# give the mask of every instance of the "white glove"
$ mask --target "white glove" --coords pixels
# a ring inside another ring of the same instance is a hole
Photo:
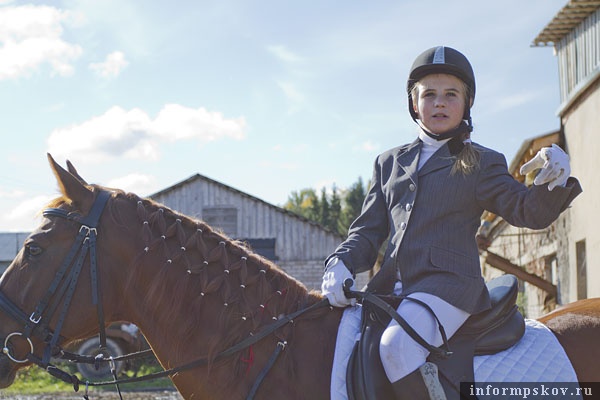
[[[521,167],[520,173],[524,175],[530,172],[541,168],[534,180],[534,185],[541,185],[549,182],[548,190],[552,191],[557,186],[564,186],[570,175],[570,170],[569,157],[557,144],[552,144],[552,147],[544,147],[537,153],[535,157]]]
[[[323,277],[321,289],[323,295],[327,297],[331,305],[337,307],[345,307],[349,305],[356,305],[356,299],[352,298],[347,298],[344,293],[343,284],[346,279],[353,279],[352,275],[348,269],[342,261],[338,259],[332,259],[326,269]],[[353,284],[351,288],[355,287],[353,282]]]

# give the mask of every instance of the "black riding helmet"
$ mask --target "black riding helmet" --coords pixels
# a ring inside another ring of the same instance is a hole
[[[438,46],[429,49],[420,54],[415,60],[411,68],[407,83],[408,103],[409,112],[413,120],[417,121],[418,117],[413,108],[413,104],[411,92],[415,84],[422,78],[427,75],[439,73],[450,74],[455,76],[462,80],[469,88],[469,96],[467,96],[463,118],[467,123],[450,132],[440,135],[435,135],[431,134],[425,130],[427,134],[437,139],[443,139],[454,136],[464,131],[465,127],[472,132],[472,125],[470,113],[470,102],[475,96],[475,91],[476,87],[474,73],[471,65],[466,57],[461,53],[453,48],[442,46]]]

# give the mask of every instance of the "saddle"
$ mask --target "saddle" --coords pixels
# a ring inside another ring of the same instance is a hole
[[[447,343],[446,351],[433,351],[428,360],[438,365],[439,377],[448,399],[461,399],[459,382],[474,382],[473,359],[475,355],[493,354],[507,349],[517,343],[525,333],[525,321],[515,304],[518,290],[518,280],[513,275],[503,275],[487,283],[491,301],[491,308],[481,313],[472,315]],[[347,368],[346,381],[349,400],[363,400],[392,399],[394,396],[391,385],[385,374],[379,355],[379,344],[382,333],[392,319],[388,310],[369,301],[358,292],[351,292],[357,297],[362,298],[362,315],[361,338],[354,346]],[[389,302],[390,307],[396,308],[398,304],[398,300]]]

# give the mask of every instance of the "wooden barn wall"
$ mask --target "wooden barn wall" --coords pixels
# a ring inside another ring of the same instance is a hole
[[[237,238],[276,238],[276,254],[280,262],[311,260],[317,260],[321,261],[335,249],[342,239],[339,235],[331,233],[316,225],[279,210],[275,207],[233,191],[214,183],[199,178],[154,196],[153,199],[173,209],[196,218],[203,219],[202,212],[203,207],[235,207],[238,211],[238,217]]]

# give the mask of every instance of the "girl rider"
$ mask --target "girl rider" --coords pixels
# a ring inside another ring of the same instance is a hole
[[[489,296],[481,274],[476,235],[484,209],[497,214],[514,226],[541,229],[549,226],[582,190],[577,179],[570,177],[569,157],[557,146],[542,149],[535,158],[522,168],[521,174],[541,167],[533,186],[529,188],[515,180],[509,173],[504,155],[470,141],[472,126],[470,111],[475,95],[475,79],[471,65],[465,56],[453,48],[439,46],[427,50],[418,56],[412,65],[407,84],[409,114],[419,126],[418,138],[414,142],[388,150],[376,158],[370,188],[364,201],[361,214],[351,225],[347,239],[327,258],[321,290],[333,306],[344,307],[353,302],[344,296],[342,285],[345,279],[372,268],[382,243],[390,238],[381,268],[366,287],[368,291],[385,294],[395,291],[422,301],[434,311],[444,327],[448,337],[452,336],[470,315],[486,310],[490,305]],[[428,399],[443,393],[434,364],[426,363],[428,352],[411,338],[393,319],[382,335],[380,346],[381,360],[397,399]],[[434,317],[416,302],[404,301],[398,307],[397,312],[430,344],[438,346],[443,343]],[[423,379],[432,372],[435,379]]]

